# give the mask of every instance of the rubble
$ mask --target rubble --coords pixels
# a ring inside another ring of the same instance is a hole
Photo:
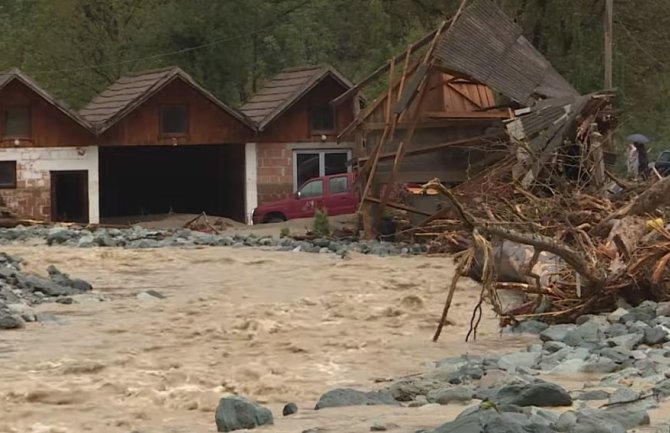
[[[47,270],[49,277],[45,278],[39,276],[26,273],[21,270],[21,259],[4,253],[0,253],[0,329],[14,329],[23,327],[25,322],[55,321],[51,315],[35,314],[31,306],[44,303],[53,302],[68,304],[73,303],[72,296],[89,292],[93,287],[87,282],[80,279],[74,279],[58,270],[55,266],[50,266]]]

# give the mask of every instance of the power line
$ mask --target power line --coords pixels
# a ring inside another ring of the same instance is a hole
[[[105,67],[121,65],[160,58],[191,52],[223,43],[231,42],[260,34],[265,32],[273,28],[280,23],[281,19],[295,12],[299,9],[308,4],[312,0],[305,0],[294,7],[277,15],[271,23],[254,31],[244,33],[229,37],[217,39],[206,43],[177,50],[166,52],[130,59],[93,65],[40,71],[31,71],[31,75],[71,72],[90,70]]]

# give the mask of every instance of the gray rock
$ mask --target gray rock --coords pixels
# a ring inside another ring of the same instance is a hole
[[[620,307],[620,308],[611,313],[607,316],[607,320],[611,323],[619,323],[624,316],[630,312],[626,309]]]
[[[661,302],[657,304],[656,312],[656,316],[666,316],[666,317],[670,316],[670,302]]]
[[[396,401],[403,402],[415,401],[418,396],[423,396],[427,395],[429,391],[433,390],[437,386],[434,381],[428,380],[421,378],[410,378],[396,381],[385,389],[387,390]]]
[[[667,341],[668,333],[664,329],[659,326],[648,328],[644,330],[644,338],[643,343],[650,345],[654,345],[661,344]]]
[[[0,311],[0,329],[6,329],[4,330],[13,329],[18,329],[24,327],[24,321],[18,315],[12,314],[4,313]]]
[[[526,333],[535,335],[539,334],[545,330],[550,326],[543,322],[538,321],[534,320],[527,320],[521,322],[515,327],[512,328],[512,331],[516,333]]]
[[[518,432],[531,433],[553,433],[553,431],[548,425],[531,422],[527,415],[520,413],[498,412],[492,408],[488,409],[484,409],[475,408],[463,412],[453,421],[446,423],[431,431],[431,433],[514,433]]]
[[[623,364],[624,362],[632,360],[633,356],[630,351],[624,348],[620,347],[603,348],[597,352],[601,356],[606,357],[618,364]]]
[[[574,328],[567,331],[564,338],[561,340],[566,344],[575,347],[595,347],[600,345],[604,335],[599,324],[593,320],[592,321],[588,321]]]
[[[614,323],[605,329],[604,332],[605,336],[609,338],[616,337],[630,333],[629,332],[628,328],[626,325],[619,323]]]
[[[497,393],[496,400],[503,404],[511,404],[519,406],[556,407],[559,406],[568,406],[572,405],[572,399],[566,390],[557,384],[546,382],[538,382],[525,385],[509,385],[502,388]]]
[[[428,402],[444,405],[455,402],[464,403],[471,401],[474,396],[474,392],[471,388],[464,386],[456,386],[454,387],[438,389],[429,392],[427,396]]]
[[[570,393],[573,400],[591,401],[596,400],[607,400],[610,394],[606,390],[592,389],[590,390],[581,390],[575,391]]]
[[[583,372],[587,364],[586,360],[580,359],[570,359],[560,363],[549,371],[550,374],[558,374],[563,375],[570,374],[574,374]]]
[[[585,359],[585,364],[581,371],[585,373],[610,373],[620,369],[621,368],[616,362],[609,358],[598,356],[600,355],[593,355],[586,360]]]
[[[611,338],[606,341],[610,347],[620,347],[627,350],[632,350],[638,346],[642,341],[644,337],[642,334],[636,333],[631,334],[627,334],[616,337]]]
[[[269,425],[273,425],[273,417],[270,410],[242,397],[228,397],[220,399],[215,416],[215,420],[218,432],[226,432],[244,429],[253,429],[258,426]]]
[[[562,349],[566,349],[568,347],[565,343],[557,341],[548,341],[544,343],[543,348],[546,352],[550,353],[554,353],[557,352]]]
[[[575,424],[570,431],[572,433],[626,433],[626,428],[621,423],[615,420],[605,419],[598,417],[592,417],[581,413],[577,415]]]
[[[625,406],[616,406],[608,408],[603,411],[603,420],[609,420],[617,422],[624,426],[626,429],[630,429],[644,425],[650,425],[650,418],[646,410],[633,407],[629,407]]]
[[[48,232],[46,240],[48,245],[56,245],[65,243],[73,237],[73,233],[66,229],[56,227],[52,229]]]
[[[563,342],[569,332],[575,329],[577,325],[567,324],[557,325],[551,326],[540,333],[540,339],[543,341],[559,341]]]
[[[85,235],[87,236],[83,236],[78,240],[77,245],[77,247],[82,248],[90,248],[96,246],[97,244],[95,241],[94,237],[90,235]]]
[[[505,370],[512,371],[516,369],[514,368],[521,367],[532,368],[538,363],[541,357],[541,353],[533,352],[519,352],[507,354],[501,357],[498,362],[498,368]]]
[[[554,424],[555,430],[559,432],[569,432],[573,430],[577,422],[577,418],[578,416],[577,412],[573,411],[568,411],[561,414],[558,419]]]
[[[611,394],[608,400],[608,404],[627,403],[632,402],[638,400],[640,396],[639,392],[633,390],[629,388],[618,388]]]
[[[667,379],[662,381],[656,385],[653,389],[653,393],[659,397],[659,398],[664,399],[670,396],[670,379]]]
[[[298,412],[298,408],[296,404],[294,403],[289,403],[284,406],[284,407],[282,412],[283,416],[288,416],[294,414]]]
[[[40,323],[53,323],[60,324],[65,323],[64,319],[58,317],[52,314],[48,313],[39,313],[34,317],[36,317],[36,321]]]
[[[315,407],[315,411],[326,408],[365,405],[400,405],[390,393],[382,391],[363,392],[351,389],[346,389],[340,388],[329,391],[321,396]]]

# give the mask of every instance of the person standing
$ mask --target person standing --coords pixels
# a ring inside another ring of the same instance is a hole
[[[629,143],[627,147],[627,172],[628,178],[633,180],[638,178],[639,173],[639,159],[637,146],[633,143]]]
[[[636,149],[638,161],[638,172],[640,176],[643,180],[648,180],[650,170],[649,165],[649,161],[647,152],[646,147],[644,143],[639,142],[634,144]]]

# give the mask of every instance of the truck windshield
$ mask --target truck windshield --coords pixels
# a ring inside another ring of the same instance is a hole
[[[670,151],[665,151],[661,153],[658,158],[658,162],[661,162],[666,163],[670,162]]]

